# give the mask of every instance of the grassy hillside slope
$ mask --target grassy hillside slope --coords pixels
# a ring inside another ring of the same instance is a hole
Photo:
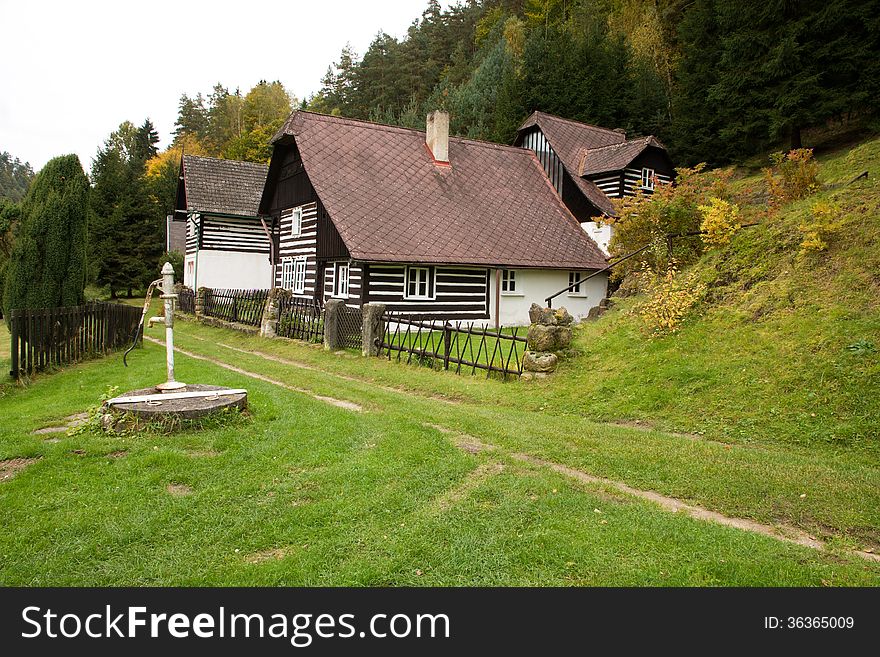
[[[612,420],[628,419],[653,420],[667,427],[702,432],[737,442],[779,441],[876,451],[880,442],[880,138],[821,158],[821,192],[784,208],[779,215],[755,227],[743,229],[728,247],[706,254],[696,267],[709,288],[707,299],[677,335],[651,339],[642,333],[637,317],[628,312],[638,300],[627,300],[598,322],[581,326],[575,339],[585,356],[566,362],[563,376],[579,383],[575,386],[551,385],[555,390],[553,403],[567,408],[579,403],[591,416]],[[819,198],[838,203],[845,224],[829,241],[829,249],[815,256],[798,257],[801,236],[798,227]],[[752,195],[761,185],[757,175],[737,181],[743,198]],[[845,184],[867,169],[869,178]]]

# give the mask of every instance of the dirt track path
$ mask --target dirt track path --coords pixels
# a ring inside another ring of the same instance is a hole
[[[743,518],[732,517],[652,491],[634,488],[623,482],[600,477],[568,466],[484,443],[478,438],[435,424],[424,424],[451,438],[458,447],[472,453],[490,450],[522,462],[549,468],[568,477],[587,484],[611,487],[627,495],[651,502],[672,513],[682,512],[697,520],[711,522],[762,535],[781,541],[821,551],[827,550],[827,543],[798,528],[787,525],[769,525]],[[209,362],[222,368],[296,392],[308,395],[321,401],[352,411],[361,411],[363,407],[353,402],[318,395],[309,390],[292,386],[257,373],[248,371],[220,360],[175,347],[175,351],[198,360]],[[306,370],[311,370],[357,383],[368,383],[359,379],[327,372],[319,368],[259,352],[242,349],[228,345],[217,343],[221,347],[238,352]],[[845,554],[880,563],[880,555],[858,550],[844,550]],[[420,399],[428,398],[402,389],[376,386],[387,391]],[[145,340],[164,346],[164,341],[145,336]]]

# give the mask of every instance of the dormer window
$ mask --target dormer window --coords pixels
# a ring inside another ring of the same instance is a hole
[[[654,191],[654,179],[655,173],[654,169],[644,168],[643,167],[641,175],[641,185],[642,189]]]

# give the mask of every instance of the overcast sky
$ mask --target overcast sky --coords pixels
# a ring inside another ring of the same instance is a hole
[[[96,0],[0,0],[0,24],[4,25],[0,73],[0,149],[28,162],[37,170],[56,154],[77,153],[87,171],[102,141],[125,119],[137,124],[149,117],[158,129],[163,147],[169,143],[180,94],[209,93],[215,82],[246,92],[261,79],[279,80],[300,99],[320,89],[320,79],[348,41],[361,56],[380,28],[399,39],[424,9],[428,0],[292,0],[282,1],[260,0],[215,1],[165,0],[100,2]]]

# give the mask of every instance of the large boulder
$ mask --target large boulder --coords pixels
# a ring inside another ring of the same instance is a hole
[[[530,350],[540,352],[551,352],[560,351],[568,348],[571,343],[572,335],[572,329],[568,326],[563,326],[532,324],[529,328],[527,335],[528,347]]]
[[[528,372],[547,373],[555,371],[558,364],[558,358],[555,354],[543,352],[527,351],[523,357],[523,369]]]

